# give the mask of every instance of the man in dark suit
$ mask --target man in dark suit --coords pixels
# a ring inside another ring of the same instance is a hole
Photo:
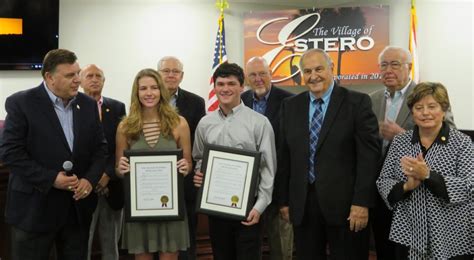
[[[1,145],[3,141],[2,142],[3,138],[3,132],[4,120],[0,120],[0,158],[2,158],[3,154],[3,146]]]
[[[177,57],[167,56],[161,59],[158,63],[158,70],[163,79],[164,84],[170,93],[170,104],[176,107],[180,115],[184,117],[189,125],[191,137],[191,143],[194,143],[194,134],[197,126],[201,118],[206,114],[205,109],[205,104],[204,99],[197,95],[187,91],[179,87],[184,75],[183,64]],[[190,238],[190,248],[185,252],[180,252],[179,259],[183,260],[188,259],[196,259],[196,239],[197,215],[195,211],[196,191],[193,182],[194,171],[191,171],[184,179],[185,200],[188,217],[188,222]]]
[[[380,138],[379,140],[382,145],[382,155],[380,163],[381,168],[389,146],[395,135],[400,134],[414,127],[413,117],[407,104],[407,98],[413,91],[416,84],[410,77],[410,72],[412,65],[412,60],[410,52],[405,49],[393,46],[386,46],[379,56],[379,67],[383,83],[385,87],[371,94],[372,108],[379,122]],[[371,213],[371,222],[375,243],[377,255],[377,259],[388,260],[395,259],[395,244],[388,240],[392,218],[392,214],[386,206],[381,197],[377,194],[377,199],[375,208]],[[449,109],[446,113],[446,121],[451,127],[455,127],[452,113]]]
[[[5,150],[3,161],[10,170],[10,175],[5,214],[7,223],[12,224],[12,259],[48,259],[51,248],[55,243],[58,259],[70,259],[81,260],[86,258],[89,227],[92,215],[97,203],[97,197],[93,190],[104,171],[105,165],[106,143],[100,122],[96,101],[78,91],[80,80],[79,74],[80,70],[75,53],[62,49],[56,49],[47,53],[43,61],[42,75],[44,82],[38,87],[16,93],[7,98],[5,105],[7,113],[5,125],[3,146]],[[63,168],[64,161],[72,161],[73,169],[67,173]]]
[[[368,95],[352,91],[337,85],[333,79],[333,62],[325,51],[320,49],[312,49],[303,54],[300,60],[300,65],[306,85],[310,90],[283,101],[281,111],[280,150],[278,154],[278,165],[276,186],[278,202],[281,207],[280,212],[285,219],[290,219],[294,227],[297,259],[326,259],[326,244],[329,244],[331,259],[368,259],[368,233],[366,228],[368,220],[368,209],[374,205],[376,188],[375,183],[380,152],[380,147],[377,141],[378,129],[376,118],[372,111],[370,99]]]
[[[267,62],[261,57],[253,57],[247,62],[245,71],[248,84],[251,86],[251,89],[242,93],[241,98],[245,105],[266,116],[269,120],[275,134],[276,149],[278,150],[279,146],[278,140],[278,136],[280,124],[280,108],[282,100],[294,95],[291,93],[271,85],[272,75]],[[290,222],[280,217],[278,205],[275,201],[275,193],[273,193],[273,198],[272,202],[267,208],[263,214],[265,229],[267,235],[270,248],[270,258],[273,260],[291,259],[293,251],[293,229]]]
[[[94,191],[98,194],[98,204],[93,216],[89,234],[88,255],[89,260],[91,255],[92,244],[96,227],[98,225],[101,250],[101,255],[103,260],[117,260],[119,257],[118,244],[122,229],[124,197],[122,180],[115,175],[115,139],[117,126],[125,115],[125,106],[122,102],[102,96],[102,92],[105,80],[104,72],[96,65],[91,64],[84,67],[81,71],[81,86],[86,94],[96,100],[99,113],[108,147],[108,152],[105,171],[102,175]]]

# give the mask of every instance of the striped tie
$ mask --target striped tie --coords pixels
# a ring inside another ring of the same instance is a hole
[[[308,179],[310,184],[314,183],[316,176],[315,170],[316,154],[316,149],[319,137],[319,135],[323,121],[323,117],[322,108],[323,100],[321,99],[311,101],[315,104],[315,110],[311,120],[310,131],[310,149],[309,164],[309,168]]]

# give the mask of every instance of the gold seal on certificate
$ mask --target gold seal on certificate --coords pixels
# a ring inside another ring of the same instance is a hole
[[[177,165],[177,161],[182,158],[182,150],[151,151],[147,150],[126,150],[123,154],[129,158],[130,166],[130,173],[125,175],[124,181],[125,203],[125,216],[127,222],[151,220],[178,220],[184,218],[183,176],[178,172]]]
[[[160,200],[161,200],[162,204],[162,207],[167,207],[167,204],[169,200],[168,196],[164,195],[163,195]]]
[[[231,197],[231,206],[233,207],[237,207],[237,204],[239,200],[239,197],[236,195],[235,195]]]
[[[231,219],[241,220],[245,220],[255,202],[257,181],[259,173],[260,156],[259,152],[228,147],[216,145],[205,144],[202,166],[202,171],[204,175],[203,183],[198,193],[197,211],[205,214],[219,216]]]

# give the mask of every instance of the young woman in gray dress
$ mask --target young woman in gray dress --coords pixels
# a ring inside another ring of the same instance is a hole
[[[130,166],[127,158],[123,156],[123,151],[127,149],[141,149],[158,150],[182,148],[184,157],[177,163],[179,173],[186,175],[191,169],[191,155],[190,132],[188,125],[185,119],[179,115],[169,103],[169,95],[159,74],[154,69],[145,69],[138,72],[133,83],[129,115],[122,120],[117,130],[116,141],[117,175],[122,176],[130,171]],[[128,249],[129,253],[135,254],[137,260],[153,259],[153,253],[159,252],[160,260],[177,259],[179,250],[185,250],[189,245],[187,218],[182,221],[131,222],[125,223],[122,238],[122,247]]]

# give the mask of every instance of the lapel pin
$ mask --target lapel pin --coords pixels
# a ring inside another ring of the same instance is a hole
[[[79,111],[80,109],[80,107],[77,103],[76,107]]]
[[[441,139],[443,142],[446,141],[446,137],[442,136]]]
[[[108,108],[107,107],[106,112],[110,112],[110,109]]]

